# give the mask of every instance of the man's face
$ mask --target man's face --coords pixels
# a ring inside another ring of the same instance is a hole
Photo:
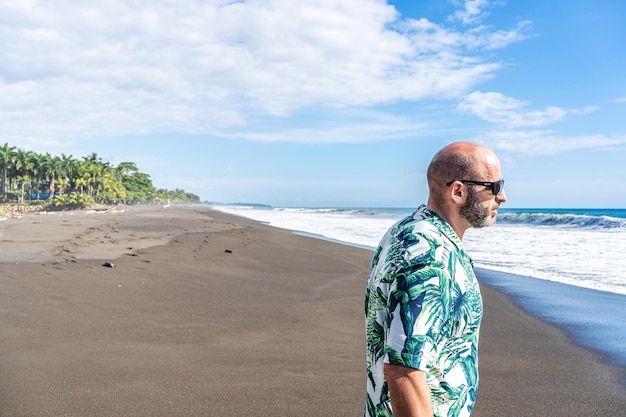
[[[488,188],[471,184],[467,184],[467,198],[465,204],[461,207],[460,214],[469,222],[472,227],[478,228],[490,226],[496,222],[497,210],[500,205],[500,196],[493,196],[493,193]],[[480,188],[479,192],[474,188]]]
[[[493,225],[496,221],[497,211],[501,203],[506,202],[507,198],[504,190],[500,190],[499,195],[494,195],[491,188],[482,185],[470,184],[466,184],[467,190],[467,197],[465,203],[460,210],[460,215],[465,218],[471,227],[479,228]],[[471,178],[471,180],[490,182],[500,180],[502,177],[499,160],[493,151],[482,155],[482,162],[475,173],[475,178]]]

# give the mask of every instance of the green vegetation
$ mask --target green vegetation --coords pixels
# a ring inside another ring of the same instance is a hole
[[[4,202],[28,203],[45,201],[57,207],[80,208],[96,203],[105,204],[160,204],[168,202],[173,203],[199,203],[200,199],[197,195],[178,189],[174,190],[156,189],[153,185],[149,175],[139,171],[134,162],[122,162],[116,167],[98,157],[95,152],[79,160],[70,155],[53,156],[48,153],[42,154],[15,148],[6,143],[0,149],[1,194],[0,199]]]

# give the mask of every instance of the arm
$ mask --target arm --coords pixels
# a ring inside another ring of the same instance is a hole
[[[391,399],[394,417],[433,417],[433,413],[430,390],[427,384],[426,375],[424,372],[413,368],[389,364],[384,364],[384,370],[385,378],[387,382]]]

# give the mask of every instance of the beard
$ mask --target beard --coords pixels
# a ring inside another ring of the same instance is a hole
[[[460,213],[470,224],[472,227],[479,228],[490,226],[496,222],[496,217],[490,214],[490,209],[482,205],[479,200],[477,194],[472,187],[468,187],[468,194],[466,202],[461,208]]]

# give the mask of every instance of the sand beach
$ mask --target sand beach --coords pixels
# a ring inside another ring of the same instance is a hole
[[[299,235],[203,207],[116,207],[109,210],[32,214],[0,221],[0,417],[84,416],[362,416],[365,382],[363,297],[372,251]],[[474,416],[623,416],[626,388],[619,382],[624,370],[604,364],[598,355],[573,344],[564,332],[525,313],[502,293],[483,284],[485,311],[480,343],[481,385]]]

